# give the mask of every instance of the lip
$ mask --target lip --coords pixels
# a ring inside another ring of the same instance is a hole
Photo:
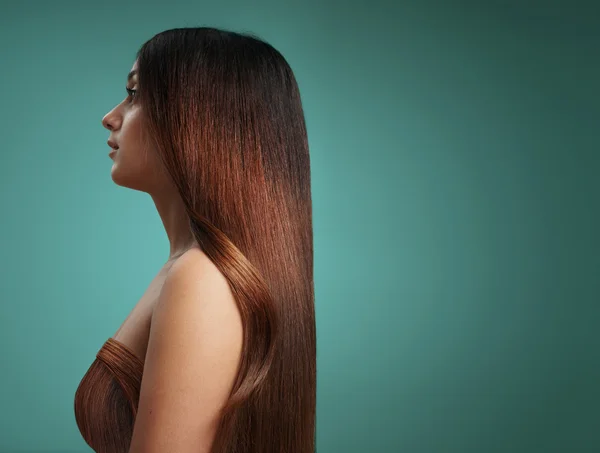
[[[117,149],[111,149],[111,150],[108,155],[111,156],[115,155],[117,151]]]

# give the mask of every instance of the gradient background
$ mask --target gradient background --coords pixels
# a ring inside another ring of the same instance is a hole
[[[318,342],[317,452],[322,453],[600,452],[600,256],[599,240],[600,9],[589,2],[423,2],[143,1],[1,3],[0,11],[1,262],[0,285],[0,452],[89,452],[74,422],[73,393],[101,345],[117,329],[168,256],[168,241],[150,196],[114,185],[102,116],[124,98],[126,77],[140,44],[166,28],[208,25],[253,32],[279,48],[295,71],[303,98],[311,149]]]

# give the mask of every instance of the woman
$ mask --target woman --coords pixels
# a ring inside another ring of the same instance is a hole
[[[117,332],[104,343],[78,387],[75,397],[75,416],[82,435],[95,452],[154,453],[174,452],[183,453],[305,453],[314,452],[316,396],[316,338],[313,278],[312,211],[309,155],[305,122],[297,84],[289,65],[276,49],[255,37],[211,28],[179,28],[158,33],[140,48],[127,81],[127,97],[104,117],[102,123],[110,132],[112,179],[117,185],[147,192],[154,201],[170,242],[170,257]]]

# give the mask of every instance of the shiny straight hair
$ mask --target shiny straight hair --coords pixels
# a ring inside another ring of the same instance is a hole
[[[244,328],[242,356],[230,397],[222,411],[211,453],[311,453],[315,452],[316,422],[316,331],[314,301],[312,210],[309,153],[306,126],[297,81],[287,61],[273,46],[252,35],[205,27],[168,29],[154,36],[137,51],[138,87],[136,102],[140,102],[144,127],[185,204],[191,230],[202,249],[228,280],[241,314]]]

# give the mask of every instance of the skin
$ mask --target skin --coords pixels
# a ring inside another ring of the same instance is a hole
[[[136,103],[135,94],[128,96],[105,115],[102,120],[102,124],[110,133],[109,139],[118,145],[118,149],[112,157],[114,162],[111,171],[112,181],[121,186],[148,193],[152,198],[165,228],[170,244],[170,250],[167,264],[171,263],[190,248],[198,248],[197,242],[189,229],[187,216],[185,212],[184,205],[170,177],[164,168],[157,153],[150,144],[144,132],[141,117],[141,105]],[[138,77],[136,73],[127,83],[127,88],[136,90]],[[130,70],[138,70],[137,59]]]
[[[111,157],[113,161],[111,175],[113,182],[123,187],[146,192],[152,197],[165,229],[170,243],[169,256],[125,320],[112,337],[127,346],[142,360],[146,354],[150,327],[154,309],[169,271],[175,262],[187,252],[196,254],[198,259],[205,260],[206,256],[199,247],[188,227],[188,220],[186,216],[183,203],[155,150],[149,143],[143,129],[141,104],[136,103],[135,94],[128,96],[105,115],[102,120],[102,125],[110,132],[109,139],[118,146],[118,150]],[[133,90],[137,88],[138,75],[134,75],[127,83],[126,87]],[[136,60],[130,71],[139,69]]]
[[[113,337],[131,350],[144,363],[139,402],[129,453],[208,453],[216,433],[221,409],[227,398],[234,382],[242,351],[243,331],[242,319],[228,281],[201,249],[190,231],[183,203],[155,151],[149,144],[141,123],[141,106],[135,102],[135,95],[125,99],[104,116],[102,124],[110,133],[109,139],[118,145],[111,171],[112,180],[118,185],[150,194],[161,218],[170,242],[170,258]],[[127,88],[136,89],[137,76],[127,83]],[[137,69],[137,61],[131,69]]]

